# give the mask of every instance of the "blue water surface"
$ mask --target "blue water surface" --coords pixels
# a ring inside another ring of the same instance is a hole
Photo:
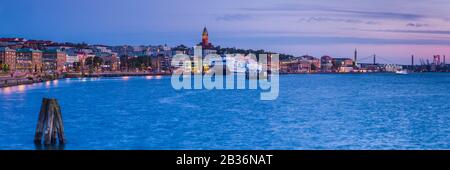
[[[66,137],[68,142],[63,149],[236,149],[450,149],[450,73],[418,73],[406,75],[384,74],[343,74],[281,75],[280,80],[280,93],[278,99],[273,101],[259,101],[261,90],[174,90],[171,85],[170,77],[93,78],[65,79],[30,85],[25,85],[0,89],[0,149],[37,149],[33,142],[34,134],[42,97],[57,98],[62,108]]]

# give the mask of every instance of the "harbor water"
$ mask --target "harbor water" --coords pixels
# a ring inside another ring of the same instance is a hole
[[[450,149],[450,73],[416,73],[405,75],[379,73],[375,74],[318,74],[280,75],[280,92],[277,100],[269,101],[259,101],[261,90],[176,90],[172,88],[169,76],[126,77],[108,78],[85,78],[63,79],[42,83],[4,88],[0,89],[0,149],[36,149],[33,139],[42,98],[46,97],[57,98],[61,106],[67,142],[63,149],[149,149],[153,150],[180,149],[333,149]]]

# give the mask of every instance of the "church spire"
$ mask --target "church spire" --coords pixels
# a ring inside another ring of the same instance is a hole
[[[209,39],[208,41],[209,37],[208,36],[208,32],[206,27],[204,27],[202,35],[202,45],[205,47],[209,46]]]
[[[205,26],[203,30],[203,35],[206,35],[204,34],[208,35],[208,32],[206,26]]]

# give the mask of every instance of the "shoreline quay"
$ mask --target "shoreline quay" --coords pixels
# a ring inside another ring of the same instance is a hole
[[[0,88],[12,87],[14,86],[25,85],[44,82],[51,81],[59,79],[72,78],[80,78],[87,77],[85,78],[100,77],[124,77],[131,76],[129,77],[150,76],[168,76],[172,73],[158,73],[136,72],[117,72],[115,73],[95,73],[82,75],[81,73],[66,73],[62,75],[55,77],[50,76],[44,77],[37,77],[33,78],[29,77],[18,78],[4,77],[0,77]],[[371,74],[390,73],[388,72],[370,72],[362,73],[356,72],[348,73],[326,72],[327,73],[321,72],[315,73],[280,73],[280,75],[306,75],[311,74],[309,75],[322,74],[343,74],[341,75],[350,74]],[[425,73],[423,72],[415,72],[418,73]]]
[[[65,77],[44,77],[32,78],[28,77],[24,78],[1,78],[0,76],[0,88],[12,87],[22,85],[26,85],[51,81],[64,78]]]
[[[74,78],[91,77],[117,77],[136,76],[158,76],[171,75],[171,73],[157,73],[139,72],[117,72],[113,73],[97,73],[87,74],[83,75],[82,73],[67,73],[64,78]]]
[[[72,78],[79,78],[88,77],[86,78],[95,77],[111,77],[142,76],[163,76],[172,75],[169,73],[153,73],[133,72],[123,72],[119,73],[96,73],[83,75],[80,73],[66,73],[57,77],[19,77],[21,78],[16,77],[12,78],[13,77],[0,77],[0,88],[12,87],[22,85],[26,85],[51,81],[59,79]]]

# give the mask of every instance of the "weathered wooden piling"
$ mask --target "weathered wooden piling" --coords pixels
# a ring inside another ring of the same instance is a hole
[[[42,136],[44,136],[44,144],[48,145],[51,144],[56,144],[57,138],[60,145],[66,143],[64,135],[64,127],[62,119],[61,109],[56,99],[43,98],[41,108],[39,114],[34,141],[37,145],[42,143]]]

